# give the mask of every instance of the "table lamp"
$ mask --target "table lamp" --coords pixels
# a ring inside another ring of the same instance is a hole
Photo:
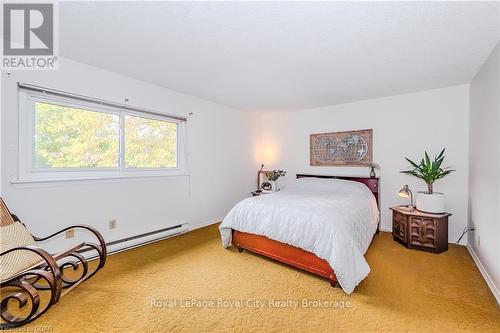
[[[260,175],[262,172],[264,165],[265,164],[261,164],[261,167],[257,174],[257,191],[255,192],[259,193],[263,191],[261,189],[260,186],[261,186],[260,179]]]
[[[399,196],[405,198],[410,198],[410,205],[407,206],[410,208],[414,208],[413,205],[413,196],[412,192],[407,184],[405,184],[401,190],[398,193]]]

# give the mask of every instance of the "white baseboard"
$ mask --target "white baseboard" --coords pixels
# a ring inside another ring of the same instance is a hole
[[[380,229],[380,231],[384,232],[388,232],[392,233],[392,229],[391,229],[381,226]]]
[[[487,284],[494,296],[498,304],[500,305],[500,292],[496,285],[494,283],[490,276],[472,247],[468,245],[466,246],[469,252],[480,272],[485,280]]]
[[[199,224],[192,227],[188,230],[190,231],[203,228],[213,224],[222,223],[222,220],[215,220],[217,221],[204,222],[206,223]]]

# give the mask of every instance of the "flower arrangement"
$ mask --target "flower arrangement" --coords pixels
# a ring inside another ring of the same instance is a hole
[[[267,178],[271,181],[275,181],[279,179],[281,177],[286,175],[286,171],[281,170],[277,169],[275,169],[275,170],[267,172],[266,173]]]

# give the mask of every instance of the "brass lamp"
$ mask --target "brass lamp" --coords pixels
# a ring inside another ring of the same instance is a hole
[[[405,184],[401,190],[398,193],[399,196],[405,198],[410,198],[410,205],[408,205],[408,207],[413,208],[413,196],[412,192],[407,184]]]
[[[261,164],[261,167],[257,174],[257,191],[255,192],[259,193],[262,192],[261,185],[260,180],[261,182],[260,176],[262,172],[264,165],[265,164]]]

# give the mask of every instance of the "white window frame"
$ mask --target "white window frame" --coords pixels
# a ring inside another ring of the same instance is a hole
[[[186,121],[167,116],[152,114],[148,112],[133,111],[104,105],[36,92],[19,91],[19,131],[18,182],[32,182],[84,180],[143,177],[160,177],[186,175],[185,134]],[[119,116],[119,137],[118,166],[114,168],[38,168],[34,166],[35,148],[35,108],[36,102],[53,104],[97,112],[111,114]],[[143,118],[165,121],[177,124],[177,166],[173,168],[137,168],[125,167],[124,163],[125,151],[125,115],[135,116]]]

